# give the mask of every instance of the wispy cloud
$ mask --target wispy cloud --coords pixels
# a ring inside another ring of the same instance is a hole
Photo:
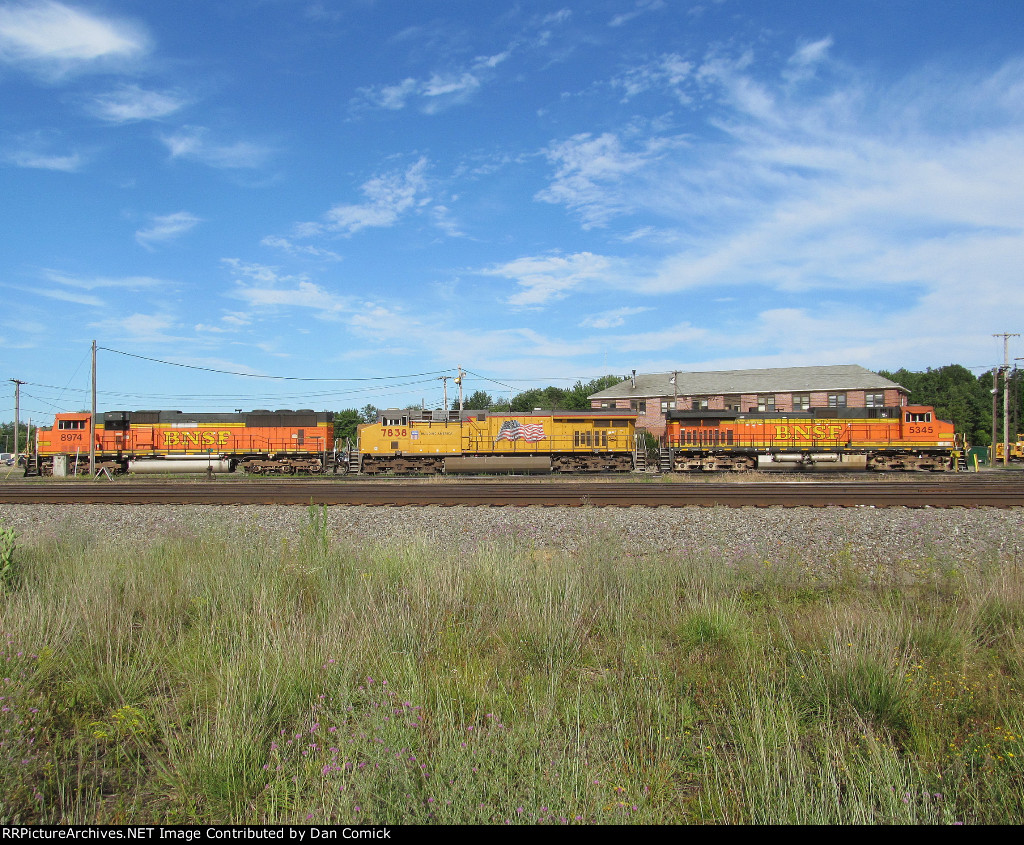
[[[151,249],[154,245],[172,240],[188,232],[203,220],[187,211],[182,211],[167,215],[153,216],[149,226],[136,232],[135,239],[140,245]]]
[[[622,325],[631,317],[654,310],[652,306],[643,306],[639,307],[625,307],[603,312],[585,317],[579,324],[582,327],[600,329],[616,328]]]
[[[68,287],[86,290],[109,289],[137,290],[166,285],[166,281],[155,277],[143,276],[110,277],[102,276],[78,276],[51,269],[44,269],[41,275],[48,280]]]
[[[622,90],[622,101],[626,102],[649,91],[670,91],[680,103],[689,104],[693,99],[691,88],[695,66],[693,62],[684,58],[677,53],[666,53],[647,63],[629,68],[611,80],[612,88]]]
[[[18,289],[28,294],[94,308],[106,307],[107,303],[92,291],[110,290],[135,291],[154,287],[166,283],[154,277],[140,276],[114,277],[92,276],[78,276],[51,269],[44,269],[39,272],[43,283]]]
[[[611,27],[619,27],[640,16],[648,12],[664,9],[666,6],[665,0],[636,0],[634,8],[628,12],[618,14],[611,19],[608,25]]]
[[[678,143],[674,139],[652,138],[641,140],[632,151],[625,149],[621,138],[615,133],[605,133],[597,137],[583,132],[564,141],[552,144],[545,152],[548,160],[558,168],[550,185],[536,194],[536,199],[553,204],[563,204],[580,215],[585,229],[606,225],[610,220],[633,209],[635,188],[639,175],[662,156],[666,149]],[[628,179],[632,186],[623,191],[620,186]]]
[[[482,275],[504,278],[517,283],[519,290],[505,300],[512,306],[539,307],[564,298],[577,287],[589,282],[606,282],[613,276],[612,261],[605,257],[586,252],[566,256],[554,255],[521,258],[478,271]]]
[[[366,198],[366,202],[358,204],[340,204],[333,207],[324,215],[324,222],[299,223],[295,230],[300,237],[308,237],[328,233],[333,233],[349,236],[365,228],[391,227],[405,214],[427,203],[429,200],[421,196],[427,189],[426,171],[428,164],[426,159],[422,157],[404,170],[395,170],[373,177],[361,186],[360,191]]]
[[[215,168],[236,169],[251,169],[263,167],[271,155],[270,148],[252,142],[242,141],[231,144],[218,143],[209,139],[209,130],[204,127],[185,127],[175,133],[164,136],[162,140],[173,158],[190,159]]]
[[[235,286],[230,295],[245,302],[252,308],[289,308],[310,309],[317,312],[317,317],[324,319],[338,319],[351,305],[351,300],[332,293],[313,282],[303,274],[282,274],[278,268],[266,265],[243,262],[237,259],[224,259],[223,263],[228,267],[235,279]]]
[[[350,103],[350,108],[354,111],[376,108],[395,111],[410,107],[415,108],[426,114],[435,114],[470,101],[489,84],[498,79],[497,69],[516,55],[528,50],[542,47],[551,38],[551,28],[565,23],[570,17],[569,10],[561,10],[525,25],[521,31],[511,39],[505,48],[493,53],[480,54],[469,60],[450,60],[445,67],[420,76],[408,76],[397,82],[360,88]],[[401,34],[402,40],[416,36],[425,37],[429,31],[413,28]]]
[[[433,73],[422,79],[406,78],[397,83],[359,89],[359,96],[352,103],[353,108],[358,109],[367,105],[394,111],[406,108],[410,103],[414,103],[423,113],[434,114],[453,106],[465,103],[479,91],[495,67],[509,55],[507,51],[496,56],[479,58],[470,69]]]
[[[260,240],[261,245],[280,250],[291,255],[312,257],[338,261],[342,260],[342,256],[335,252],[310,245],[297,244],[289,239],[278,236],[266,236]]]
[[[190,100],[179,92],[145,90],[136,85],[125,85],[118,89],[95,97],[87,104],[88,111],[103,120],[114,123],[124,123],[148,120],[156,120],[174,113],[188,104]]]
[[[63,155],[55,155],[27,149],[4,152],[1,157],[9,163],[19,167],[70,172],[74,172],[80,169],[84,162],[84,158],[79,152]]]
[[[134,58],[148,52],[149,44],[145,31],[136,23],[103,17],[51,0],[37,0],[33,2],[13,3],[0,8],[0,60],[24,67],[47,77],[58,78],[72,71],[107,68],[111,62]]]
[[[137,312],[123,316],[112,316],[90,323],[89,327],[108,339],[120,342],[150,344],[181,344],[184,340],[194,344],[194,338],[185,336],[181,332],[182,327],[179,320],[172,314],[165,311],[154,313]]]

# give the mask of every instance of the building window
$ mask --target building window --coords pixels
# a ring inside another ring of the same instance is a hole
[[[760,412],[775,412],[776,406],[775,395],[763,395],[757,397],[757,410]]]
[[[865,407],[870,408],[879,408],[884,407],[884,393],[865,393]]]
[[[666,415],[669,410],[676,410],[676,401],[671,401],[666,399],[661,401],[661,411],[662,415]]]
[[[793,394],[792,400],[793,404],[793,411],[810,411],[810,394]]]
[[[706,398],[696,398],[693,400],[692,409],[695,410],[707,410],[709,407],[709,400]]]
[[[845,408],[847,405],[847,397],[845,392],[843,393],[832,393],[828,394],[828,408]]]

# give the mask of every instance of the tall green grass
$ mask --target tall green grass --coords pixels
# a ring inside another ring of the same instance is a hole
[[[594,524],[593,538],[574,552],[553,551],[510,536],[481,537],[474,550],[443,540],[409,544],[332,536],[323,510],[309,509],[306,528],[295,536],[245,536],[230,529],[201,539],[119,542],[83,531],[13,551],[16,573],[2,592],[3,672],[0,708],[0,822],[623,823],[1018,823],[1024,820],[1024,571],[1012,560],[945,561],[908,555],[866,578],[841,558],[821,568],[786,553],[777,562],[707,554],[636,556]]]

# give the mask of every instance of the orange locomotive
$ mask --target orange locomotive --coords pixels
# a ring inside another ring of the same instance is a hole
[[[931,406],[909,405],[903,407],[859,409],[817,409],[807,412],[670,411],[662,457],[664,470],[681,471],[749,470],[769,461],[801,468],[819,464],[838,464],[850,469],[943,471],[954,468],[957,455],[964,445],[954,433],[953,423],[937,419]]]
[[[254,411],[246,413],[197,413],[166,411],[122,411],[99,414],[93,427],[90,413],[58,413],[51,431],[39,430],[30,473],[63,475],[88,472],[90,439],[94,438],[98,465],[113,471],[150,472],[231,472],[237,467],[253,473],[321,472],[334,461],[333,413],[308,410]]]

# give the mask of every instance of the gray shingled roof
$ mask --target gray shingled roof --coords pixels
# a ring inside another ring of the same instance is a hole
[[[858,365],[820,366],[701,372],[679,372],[676,386],[670,383],[674,373],[636,374],[634,388],[628,379],[610,388],[591,395],[590,399],[614,399],[638,397],[727,395],[740,394],[853,390],[879,390],[890,388],[906,389],[896,383]]]

